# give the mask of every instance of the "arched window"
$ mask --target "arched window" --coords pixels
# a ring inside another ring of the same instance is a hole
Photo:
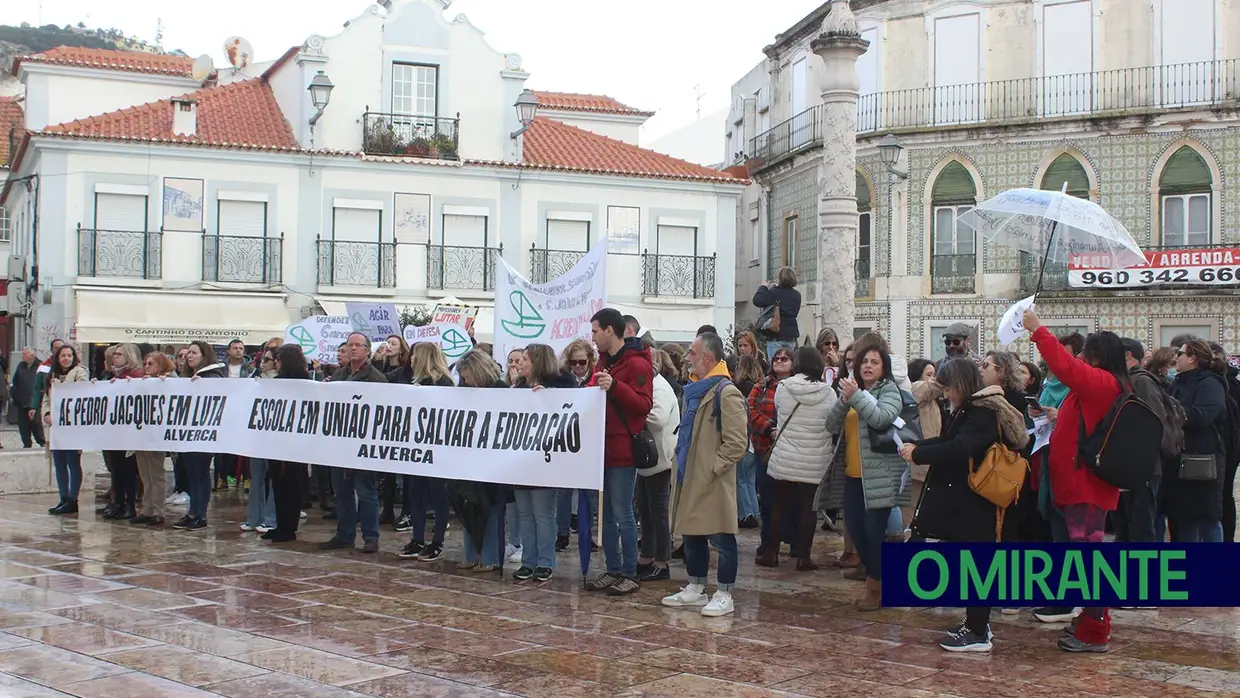
[[[933,293],[973,293],[975,284],[976,262],[975,234],[971,229],[958,223],[958,216],[976,205],[976,188],[971,174],[961,163],[953,161],[943,168],[934,183],[931,196],[932,226],[931,277]]]
[[[1210,168],[1201,155],[1190,146],[1183,146],[1171,156],[1165,165],[1159,178],[1159,193],[1161,198],[1162,246],[1169,247],[1208,245],[1212,238],[1212,190],[1213,180]]]
[[[1079,160],[1071,154],[1065,153],[1054,160],[1043,176],[1040,188],[1044,190],[1060,191],[1066,186],[1066,193],[1077,198],[1090,199],[1090,186],[1088,174]]]
[[[873,241],[872,236],[873,214],[872,208],[873,204],[869,185],[861,172],[856,171],[856,196],[858,208],[858,225],[857,256],[855,268],[856,297],[868,297],[873,295],[870,285],[873,263]]]

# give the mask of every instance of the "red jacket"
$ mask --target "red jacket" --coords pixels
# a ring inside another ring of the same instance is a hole
[[[1041,327],[1031,335],[1049,369],[1071,391],[1060,408],[1049,446],[1050,481],[1054,504],[1059,508],[1080,504],[1089,504],[1111,512],[1118,507],[1119,489],[1097,477],[1091,470],[1083,466],[1078,467],[1079,415],[1083,415],[1087,435],[1091,434],[1113,405],[1120,393],[1120,384],[1113,375],[1073,357],[1048,329]]]
[[[757,383],[748,398],[749,419],[752,431],[751,439],[755,453],[764,454],[773,448],[773,434],[776,424],[775,396],[778,380],[772,377],[768,377]]]
[[[614,355],[604,355],[596,367],[596,372],[588,382],[588,386],[597,386],[597,374],[605,369],[614,380],[607,396],[605,432],[605,447],[604,466],[609,467],[630,467],[634,465],[632,455],[630,433],[637,434],[645,427],[647,417],[653,406],[653,384],[654,372],[649,349],[637,338],[626,339],[622,349]],[[624,414],[624,422],[620,421],[620,413]]]

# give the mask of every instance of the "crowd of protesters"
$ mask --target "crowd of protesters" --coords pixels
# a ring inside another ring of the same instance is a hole
[[[340,348],[338,366],[308,365],[299,347],[272,339],[249,361],[239,340],[221,358],[206,342],[194,342],[172,353],[127,343],[106,349],[107,381],[174,377],[353,381],[483,389],[595,389],[607,392],[602,493],[477,483],[468,492],[490,505],[483,525],[465,533],[464,555],[456,567],[485,575],[515,564],[514,580],[549,581],[575,533],[581,545],[598,549],[591,533],[600,528],[605,570],[585,581],[585,589],[620,597],[671,577],[671,562],[682,559],[689,583],[661,603],[711,616],[733,613],[740,529],[759,528],[756,565],[779,568],[785,549],[795,571],[809,573],[828,566],[861,583],[856,609],[881,610],[882,545],[909,539],[964,542],[1101,541],[1109,526],[1119,541],[1215,542],[1234,538],[1240,383],[1221,346],[1186,335],[1155,351],[1109,332],[1056,337],[1029,311],[1023,319],[1043,365],[1003,351],[974,354],[970,326],[956,322],[944,332],[945,358],[938,362],[894,356],[885,338],[871,331],[843,347],[835,331],[824,329],[812,344],[798,345],[795,314],[801,304],[794,272],[786,268],[755,295],[755,303],[790,312],[778,333],[740,332],[729,345],[712,326],[700,327],[691,343],[651,346],[637,319],[607,307],[592,318],[592,341],[576,340],[559,353],[540,343],[513,350],[501,366],[484,343],[451,364],[433,342],[410,346],[397,335],[373,349],[370,337],[354,332]],[[173,492],[165,498],[165,453],[104,452],[112,484],[99,515],[140,525],[163,525],[168,507],[188,506],[175,529],[204,530],[211,493],[234,485],[250,494],[242,528],[274,542],[293,541],[312,500],[338,525],[323,549],[354,549],[360,526],[363,552],[378,553],[381,525],[411,534],[399,557],[422,561],[440,560],[460,483],[443,479],[205,453],[173,454]],[[1078,441],[1097,426],[1121,392],[1136,392],[1183,441],[1176,451],[1157,455],[1157,472],[1142,489],[1121,492],[1078,464]],[[12,399],[22,405],[22,443],[47,443],[52,393],[60,383],[91,380],[72,346],[57,342],[41,366],[29,350],[13,374]],[[969,488],[969,470],[996,442],[1022,454],[1031,463],[1019,502],[1003,512]],[[1058,646],[1072,652],[1107,652],[1111,619],[1107,608],[1038,608],[1032,614],[1039,621],[1069,623]],[[970,608],[939,644],[947,651],[984,652],[992,649],[991,608]],[[75,514],[81,482],[81,453],[51,450],[61,500],[50,514]],[[907,407],[917,412],[922,438],[896,448],[881,443]],[[844,553],[829,563],[812,559],[819,521],[844,538]],[[1214,454],[1214,479],[1180,477],[1182,454]],[[1052,424],[1049,446],[1033,451],[1033,427]],[[711,549],[718,556],[715,591],[707,593]]]

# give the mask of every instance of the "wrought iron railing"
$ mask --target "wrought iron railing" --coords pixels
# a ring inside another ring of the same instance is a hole
[[[162,274],[162,232],[122,231],[84,228],[79,224],[77,228],[78,236],[78,275],[89,277],[118,277],[148,279],[160,279]]]
[[[406,156],[446,160],[459,160],[459,113],[455,119],[430,116],[378,113],[366,111],[363,116],[363,151],[368,154]]]
[[[1038,281],[1041,274],[1041,291],[1060,291],[1069,289],[1067,263],[1047,260],[1043,274],[1041,258],[1023,251],[1020,255],[1020,289],[1024,292],[1032,293],[1038,290]]]
[[[278,284],[282,279],[282,257],[283,237],[228,236],[203,234],[202,277],[204,281],[247,283]]]
[[[968,254],[966,255],[934,255],[931,259],[931,271],[932,293],[973,293],[975,289],[976,267],[976,255]]]
[[[866,298],[873,295],[871,283],[871,259],[859,259],[855,261],[855,297],[860,298]]]
[[[536,244],[531,245],[531,280],[536,283],[544,283],[564,275],[576,265],[587,253],[583,251],[575,251],[537,248]]]
[[[642,254],[643,280],[643,295],[650,296],[704,298],[713,298],[715,293],[715,271],[716,255],[705,256],[667,255],[651,254],[647,251]]]
[[[328,286],[357,286],[381,288],[396,288],[396,244],[392,242],[339,241],[318,239],[317,244],[319,261],[318,266],[318,284]]]
[[[761,160],[768,165],[795,151],[808,147],[821,144],[823,136],[823,127],[824,105],[819,105],[808,109],[756,136],[751,143],[750,156]]]
[[[1055,117],[1118,114],[1131,111],[1211,106],[1232,102],[1240,97],[1240,59],[1146,67],[884,92],[862,96],[858,103],[858,133],[881,130],[972,124]]]
[[[496,247],[483,247],[451,246],[427,244],[427,285],[429,289],[443,290],[448,289],[494,291],[496,280],[496,259],[502,256],[503,245]]]

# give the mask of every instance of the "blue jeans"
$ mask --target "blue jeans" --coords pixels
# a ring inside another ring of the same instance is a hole
[[[356,530],[360,518],[363,540],[379,540],[379,506],[377,486],[377,472],[342,468],[332,468],[332,483],[337,506],[338,524],[335,539],[352,544],[356,539]]]
[[[263,526],[269,528],[276,528],[274,499],[267,479],[268,467],[268,460],[252,458],[250,462],[250,490],[246,522],[251,527]]]
[[[638,537],[634,509],[636,477],[636,468],[632,466],[604,468],[604,501],[606,509],[602,517],[602,544],[604,549],[607,573],[635,578],[638,556],[637,541]]]
[[[775,354],[779,349],[787,349],[792,352],[796,352],[797,344],[796,340],[768,340],[766,344],[766,348],[768,364],[772,361]]]
[[[213,453],[185,453],[182,460],[185,465],[188,488],[187,492],[190,500],[187,515],[193,518],[200,518],[205,520],[212,490],[211,467]]]
[[[503,507],[499,505],[493,505],[489,512],[483,535],[481,556],[476,548],[476,543],[467,530],[464,533],[463,539],[464,551],[464,558],[466,562],[488,565],[501,565],[502,548],[499,542],[499,535],[500,521]]]
[[[558,489],[557,494],[557,535],[562,536],[568,536],[570,532],[570,526],[573,507],[577,501],[577,490],[571,489]],[[598,491],[587,491],[586,495],[591,507],[590,515],[586,518],[578,511],[578,530],[587,529],[587,536],[593,536],[592,529],[595,516],[598,510]]]
[[[522,547],[520,528],[516,506],[507,506],[506,512],[505,525],[507,544],[516,547]]]
[[[77,503],[82,479],[81,452],[77,450],[52,450],[51,452],[60,500]]]
[[[411,476],[404,481],[410,488],[408,498],[413,527],[411,542],[423,543],[425,536],[426,513],[429,506],[435,516],[432,544],[442,545],[445,535],[449,517],[449,504],[444,480],[437,478],[421,476]]]
[[[686,567],[690,583],[706,585],[709,565],[709,550],[708,543],[718,551],[719,559],[717,574],[719,591],[730,591],[735,584],[738,568],[738,552],[735,534],[715,534],[707,536],[684,535],[683,539]]]
[[[736,469],[738,518],[743,519],[760,514],[756,486],[757,455],[752,452],[747,452],[744,457],[740,460]]]
[[[1180,518],[1175,521],[1175,536],[1172,542],[1183,543],[1218,543],[1223,542],[1222,524],[1219,520],[1200,518]]]
[[[556,489],[546,488],[535,488],[529,489],[519,488],[515,490],[516,508],[521,531],[522,549],[522,565],[531,569],[540,567],[554,569],[556,565],[555,539],[556,535]]]
[[[862,481],[860,478],[845,477],[844,502],[845,516],[848,533],[852,538],[868,578],[882,581],[882,549],[892,508],[867,509]]]

